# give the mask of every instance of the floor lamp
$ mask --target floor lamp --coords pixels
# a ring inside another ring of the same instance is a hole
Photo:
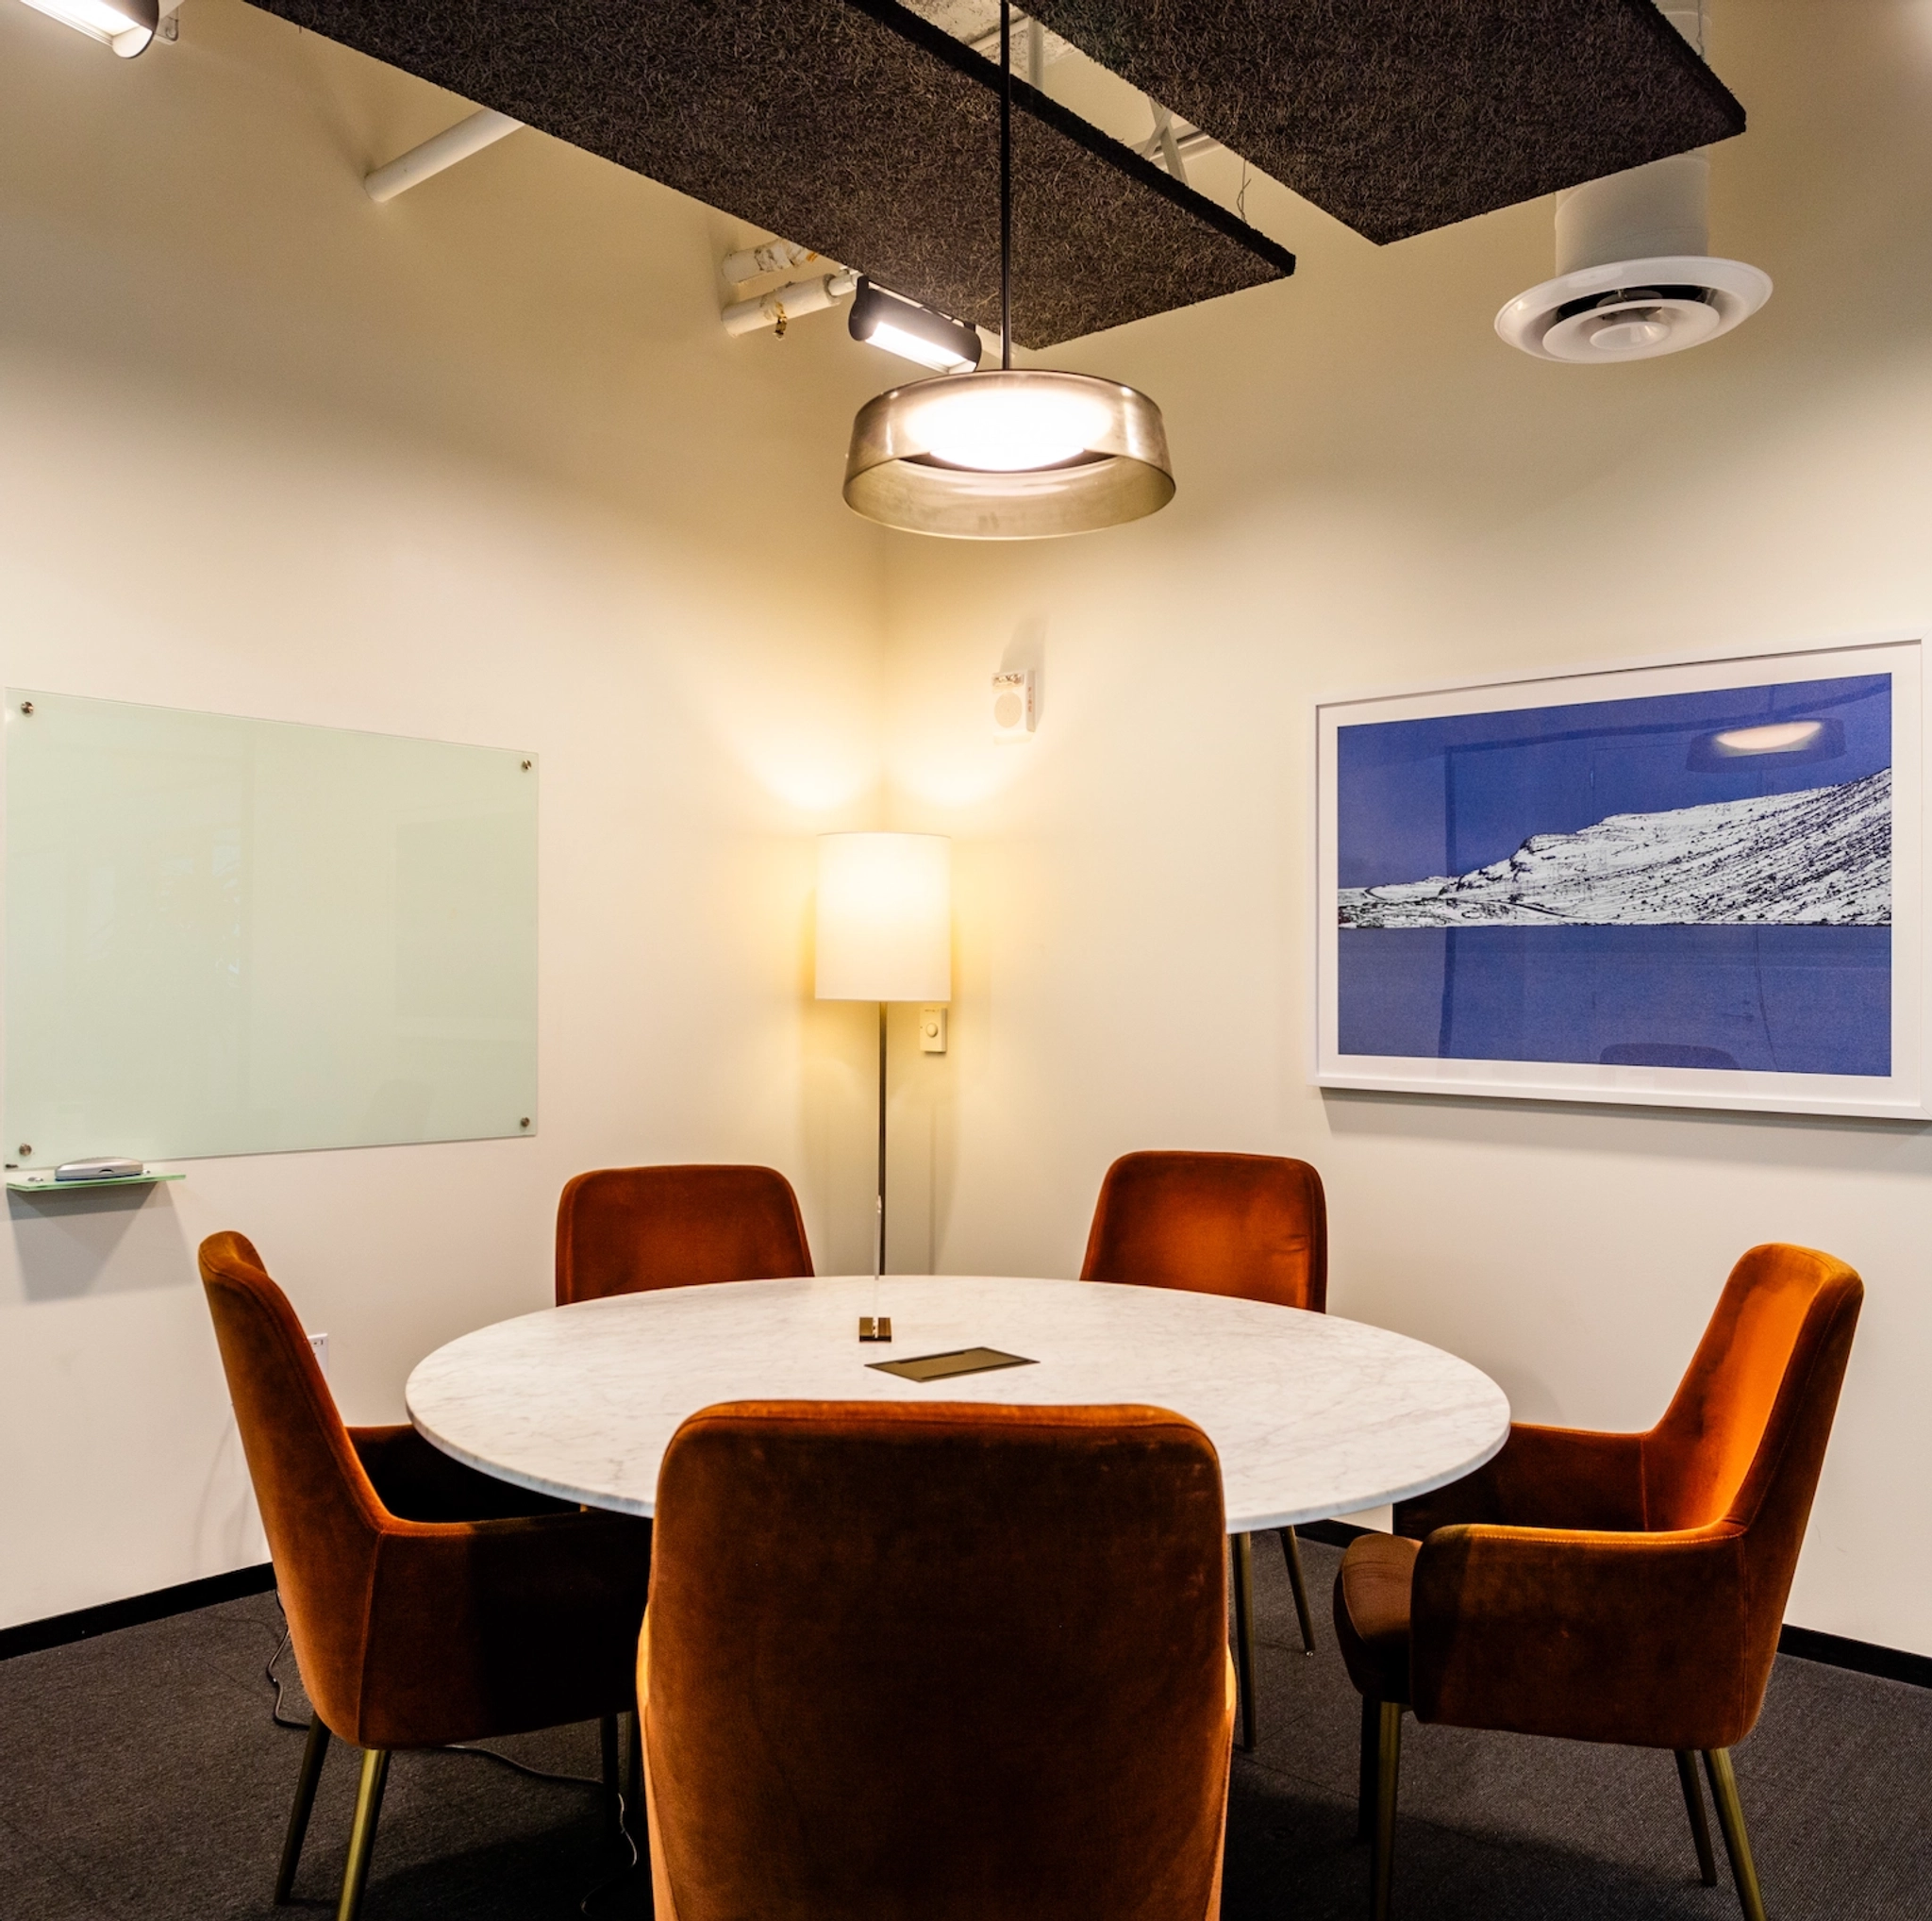
[[[821,999],[874,1001],[878,1004],[878,1095],[873,1314],[860,1317],[860,1340],[891,1341],[891,1318],[879,1315],[876,1284],[885,1264],[887,1167],[887,1008],[893,1001],[945,1003],[951,999],[951,841],[942,835],[858,831],[819,836],[816,918],[816,996]]]

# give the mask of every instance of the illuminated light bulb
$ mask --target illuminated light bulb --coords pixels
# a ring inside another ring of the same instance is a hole
[[[26,5],[111,48],[119,57],[131,58],[144,51],[154,39],[159,21],[158,0],[25,0]]]
[[[865,337],[867,343],[939,372],[953,373],[968,371],[976,364],[945,346],[921,338],[887,322],[875,322]]]
[[[1741,755],[1793,752],[1812,744],[1822,732],[1823,723],[1814,720],[1769,725],[1723,732],[1714,736],[1714,744],[1726,753]]]
[[[1018,473],[1056,467],[1079,456],[1108,430],[1109,411],[1091,395],[1049,387],[1041,392],[990,380],[986,383],[964,381],[928,401],[919,411],[918,429],[933,457],[954,467],[987,473]]]

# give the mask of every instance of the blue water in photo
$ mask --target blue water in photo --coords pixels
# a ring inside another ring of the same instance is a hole
[[[1680,926],[1625,916],[1590,879],[1591,919],[1527,925],[1527,907],[1509,925],[1347,926],[1339,931],[1340,1051],[1347,1055],[1586,1063],[1882,1077],[1890,1074],[1890,926],[1764,923],[1761,911],[1722,903]],[[1891,677],[1885,674],[1344,727],[1338,730],[1338,885],[1374,889],[1463,875],[1510,858],[1533,835],[1577,835],[1614,815],[1652,814],[1848,785],[1891,766]],[[1816,723],[1801,751],[1735,753],[1725,736],[1790,722]],[[1841,873],[1834,843],[1801,837],[1816,870]],[[1680,870],[1658,859],[1667,903]],[[1890,869],[1882,840],[1875,860],[1881,887]]]
[[[1884,1077],[1890,1073],[1890,929],[1887,927],[1501,927],[1343,929],[1339,936],[1340,1052],[1350,1055],[1689,1067]]]

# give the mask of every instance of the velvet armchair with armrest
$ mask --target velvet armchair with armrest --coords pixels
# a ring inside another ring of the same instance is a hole
[[[314,1711],[275,1895],[288,1900],[331,1735],[363,1748],[357,1809],[338,1910],[340,1921],[353,1921],[361,1904],[391,1749],[440,1746],[592,1719],[603,1721],[607,1791],[615,1796],[615,1715],[633,1705],[632,1663],[649,1580],[650,1524],[616,1515],[582,1512],[477,1473],[441,1454],[408,1427],[345,1428],[293,1311],[243,1235],[222,1232],[201,1244],[200,1269],[301,1675]]]
[[[1401,1722],[1407,1709],[1420,1721],[1674,1750],[1704,1880],[1714,1885],[1716,1867],[1692,1756],[1703,1754],[1745,1917],[1765,1915],[1729,1754],[1757,1719],[1864,1294],[1858,1275],[1832,1256],[1779,1244],[1751,1249],[1735,1266],[1689,1369],[1661,1421],[1646,1433],[1594,1433],[1518,1424],[1498,1457],[1463,1481],[1397,1508],[1397,1536],[1366,1536],[1350,1545],[1337,1578],[1334,1612],[1346,1663],[1362,1698],[1361,1823],[1373,1841],[1372,1910],[1388,1914]]]

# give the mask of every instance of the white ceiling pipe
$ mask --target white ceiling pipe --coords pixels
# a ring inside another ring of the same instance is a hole
[[[790,283],[758,298],[739,302],[725,308],[721,317],[727,332],[737,337],[768,327],[776,327],[781,336],[791,320],[829,308],[836,300],[855,292],[858,276],[847,269],[814,279]]]
[[[784,240],[774,241],[727,255],[720,265],[724,277],[734,285],[766,274],[810,266],[820,261],[821,257],[811,249]]]
[[[481,109],[367,175],[364,181],[365,190],[373,200],[383,203],[519,130],[523,124],[491,109]]]

